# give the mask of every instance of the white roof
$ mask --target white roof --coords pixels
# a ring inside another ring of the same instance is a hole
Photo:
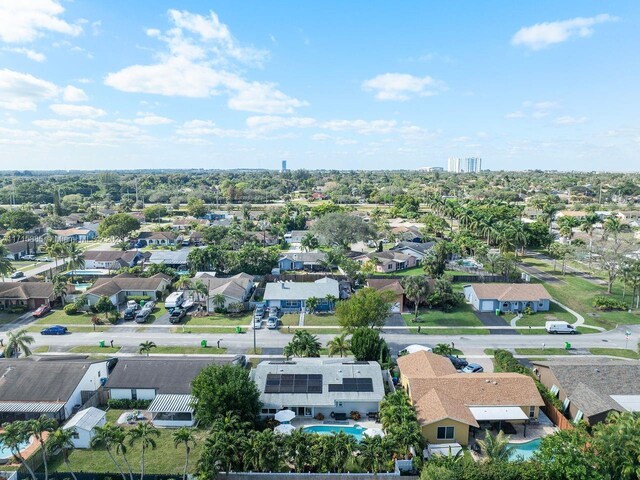
[[[193,407],[194,397],[188,394],[157,394],[147,410],[151,413],[193,413],[194,411]]]
[[[611,398],[626,410],[630,412],[640,412],[640,395],[610,395]]]
[[[478,421],[488,421],[503,420],[507,421],[512,420],[526,420],[530,417],[519,407],[515,406],[480,406],[476,407],[468,407],[474,417]]]
[[[64,425],[63,429],[67,429],[74,428],[88,431],[92,431],[106,416],[106,412],[94,407],[90,407],[77,413]]]
[[[320,299],[326,298],[329,294],[339,299],[339,281],[327,277],[313,282],[271,282],[266,284],[265,291],[263,298],[265,301],[272,300],[306,300],[312,297]]]
[[[428,456],[439,455],[450,456],[454,456],[458,454],[462,450],[462,446],[458,443],[447,443],[445,444],[429,444],[427,447]]]
[[[420,351],[432,352],[432,348],[422,345],[417,344],[413,344],[404,348],[403,351],[405,351],[409,354],[414,353]]]

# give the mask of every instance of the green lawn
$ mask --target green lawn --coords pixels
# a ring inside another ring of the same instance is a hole
[[[459,327],[444,328],[432,329],[423,329],[419,332],[417,331],[417,327],[410,327],[411,333],[419,333],[423,335],[435,335],[439,336],[444,335],[489,335],[490,333],[488,329],[484,328],[478,328],[474,329]]]
[[[626,358],[631,359],[640,359],[640,355],[636,351],[628,349],[606,348],[590,348],[589,351],[594,355],[606,355]]]
[[[1,314],[0,312],[0,325],[4,325],[12,322],[24,314],[2,312]]]
[[[31,261],[11,261],[10,263],[16,271],[22,271],[24,272],[35,268],[40,265],[39,264],[35,262]]]
[[[169,474],[181,479],[184,462],[184,448],[175,448],[172,438],[173,429],[158,429],[160,436],[155,438],[157,449],[145,449],[145,473],[154,474]],[[76,472],[106,472],[113,473],[113,478],[120,478],[116,468],[104,449],[75,449],[70,456],[70,465]],[[206,431],[198,429],[195,433],[196,438],[190,456],[190,472],[195,473],[197,461],[200,455],[206,436]],[[127,458],[134,472],[140,473],[140,458],[141,450],[139,445],[129,446],[127,443]],[[64,462],[58,457],[52,461],[49,467],[50,471],[67,472]],[[108,410],[107,415],[107,420],[112,423],[125,411],[121,410]],[[119,454],[117,458],[120,463],[125,464]],[[125,425],[125,429],[131,428]]]
[[[599,295],[607,295],[605,286],[597,285],[569,273],[563,276],[560,272],[553,272],[553,267],[541,260],[525,258],[524,263],[554,275],[558,277],[564,283],[554,284],[545,283],[544,286],[553,298],[584,316],[586,324],[597,326],[607,329],[613,329],[617,325],[640,324],[640,313],[629,313],[625,311],[615,311],[605,312],[597,310],[592,307],[593,299]],[[622,301],[622,288],[617,282],[613,287],[611,296]],[[533,276],[531,281],[537,281]]]
[[[418,266],[414,267],[392,273],[392,275],[402,277],[408,276],[412,276],[425,275],[425,272],[422,266]]]
[[[284,313],[280,319],[281,325],[286,326],[297,326],[299,323],[299,314],[288,313]]]
[[[107,354],[112,353],[116,353],[120,351],[122,347],[116,346],[112,348],[110,346],[102,347],[98,345],[83,345],[79,346],[76,346],[70,349],[69,352],[78,353],[102,353]]]
[[[205,348],[198,346],[191,347],[175,346],[158,346],[152,349],[150,353],[155,354],[206,354],[210,355],[215,354],[222,354],[226,353],[227,349],[222,347],[220,348],[209,346]]]
[[[91,321],[93,314],[83,313],[85,314],[68,315],[61,309],[53,310],[53,311],[41,318],[35,321],[34,324],[41,325],[81,325],[92,326]],[[102,322],[107,323],[104,319],[104,315],[99,315]]]
[[[209,327],[189,328],[189,326],[179,326],[179,325],[171,328],[171,333],[182,333],[193,334],[218,333],[236,333],[236,327]],[[241,329],[241,333],[247,333],[247,328]]]
[[[538,348],[516,348],[515,350],[516,354],[521,355],[570,355],[569,351],[562,348],[544,348],[546,349]]]
[[[333,314],[305,314],[305,318],[304,321],[305,325],[314,326],[339,326],[339,320],[337,316]]]
[[[217,325],[234,326],[238,325],[243,326],[248,326],[251,322],[252,316],[252,312],[244,312],[240,314],[224,314],[214,313],[204,317],[194,317],[190,315],[185,316],[183,323],[187,325],[209,325],[213,326]]]
[[[49,352],[50,348],[49,346],[39,346],[32,349],[32,353],[35,354],[41,353],[45,353]]]
[[[341,329],[337,327],[333,328],[328,327],[326,328],[318,328],[308,329],[307,331],[313,335],[326,334],[338,334],[343,333]],[[304,330],[304,327],[291,327],[290,329],[286,326],[282,326],[277,330],[283,334],[289,334],[293,335],[296,330]]]
[[[551,303],[549,312],[540,312],[530,315],[526,315],[521,319],[517,321],[517,326],[545,326],[546,321],[556,320],[554,321],[565,321],[571,324],[575,322],[576,318],[570,313],[554,303]]]
[[[67,327],[68,333],[78,332],[85,333],[94,331],[93,326],[89,325],[73,325]],[[27,331],[33,333],[39,333],[43,329],[47,327],[47,325],[35,325],[26,328]],[[112,326],[107,324],[107,325],[96,326],[95,329],[96,332],[104,332],[109,330]]]
[[[413,321],[414,317],[413,313],[405,313],[402,316],[407,326],[454,326],[458,327],[479,326],[483,325],[474,313],[471,305],[464,303],[449,312],[444,312],[437,310],[431,310],[423,309],[419,310],[418,322]]]

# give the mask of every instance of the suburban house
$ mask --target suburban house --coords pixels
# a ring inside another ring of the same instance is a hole
[[[42,305],[48,305],[54,302],[55,298],[53,290],[53,284],[46,282],[0,282],[0,310],[7,309],[14,307],[24,307],[29,310],[35,309]]]
[[[0,423],[39,418],[40,415],[46,415],[61,422],[67,419],[93,397],[108,377],[108,360],[63,359],[54,357],[28,357],[24,359],[3,359],[0,363]]]
[[[182,231],[190,229],[195,226],[209,226],[209,221],[206,219],[191,217],[179,217],[173,219],[172,222],[171,228],[175,230]]]
[[[400,372],[400,383],[406,391],[415,407],[423,436],[431,446],[446,444],[457,448],[468,445],[470,435],[482,428],[488,428],[492,424],[502,425],[504,421],[514,425],[525,425],[531,421],[537,421],[539,409],[544,403],[532,378],[525,375],[514,373],[484,373],[464,374],[458,373],[449,358],[424,351],[419,351],[398,358],[397,362]]]
[[[151,255],[148,259],[148,264],[163,264],[178,270],[186,270],[188,266],[188,255],[191,249],[187,248],[182,248],[178,250],[156,250],[150,251]]]
[[[246,233],[247,235],[253,238],[260,244],[264,246],[271,246],[276,245],[280,242],[277,236],[265,231],[251,231]]]
[[[333,309],[333,302],[340,298],[339,281],[326,277],[313,282],[270,282],[266,284],[263,299],[268,307],[277,307],[286,312],[298,312],[306,308],[306,301],[310,298],[315,298],[319,300],[316,311],[327,311]],[[328,300],[327,297],[332,297],[336,300]]]
[[[144,240],[148,245],[163,246],[171,246],[176,245],[177,241],[181,241],[182,237],[178,233],[171,231],[162,231],[158,232],[141,232],[138,237],[138,240]]]
[[[293,244],[299,244],[306,235],[312,233],[307,230],[293,230],[284,234],[284,239],[286,243]]]
[[[134,275],[126,274],[121,274],[111,278],[99,278],[86,292],[87,301],[89,306],[95,305],[102,296],[107,296],[116,307],[127,301],[127,297],[147,297],[151,300],[155,301],[161,299],[164,293],[170,285],[171,281],[170,277],[161,273],[159,273],[147,278],[139,277]]]
[[[415,257],[417,262],[421,262],[425,255],[432,249],[436,242],[427,242],[423,243],[415,242],[406,242],[402,241],[404,242],[399,242],[393,247],[389,250],[399,252]]]
[[[417,265],[417,257],[397,251],[389,250],[390,251],[377,252],[373,252],[357,257],[356,260],[363,264],[369,261],[374,262],[376,271],[380,273],[388,273],[414,267]]]
[[[37,254],[37,249],[38,243],[34,241],[17,241],[19,242],[10,243],[4,245],[8,252],[6,258],[10,260],[19,260],[25,256],[30,254],[34,255]]]
[[[90,448],[91,441],[95,434],[94,428],[103,426],[106,422],[106,411],[96,408],[92,406],[78,412],[63,426],[63,430],[74,429],[72,440],[71,440],[75,448],[80,448],[85,449]]]
[[[422,241],[423,235],[418,227],[411,225],[407,226],[398,226],[390,230],[398,240],[418,243]]]
[[[510,283],[487,283],[485,284],[474,284],[466,285],[463,290],[465,298],[478,312],[521,312],[528,307],[534,312],[549,310],[552,298],[546,290],[541,284],[536,284],[524,283],[520,284]]]
[[[256,384],[259,391],[262,405],[261,415],[265,417],[274,416],[279,410],[286,409],[292,410],[298,417],[315,417],[321,414],[325,419],[346,420],[353,411],[360,413],[361,417],[365,418],[378,414],[379,404],[385,394],[384,382],[380,365],[376,362],[360,362],[344,359],[299,358],[294,361],[263,361],[250,371],[250,377]]]
[[[394,300],[390,311],[393,313],[404,313],[405,295],[404,288],[398,279],[375,279],[371,278],[366,281],[367,286],[378,291],[388,291],[394,293]]]
[[[63,229],[50,230],[53,234],[58,242],[82,242],[94,240],[97,236],[97,230],[88,227],[82,226]]]
[[[589,213],[585,211],[580,211],[562,210],[564,211],[560,211],[555,214],[555,219],[557,220],[563,217],[570,217],[575,219],[579,221],[583,221]]]
[[[193,280],[201,280],[208,288],[208,303],[207,307],[209,312],[213,312],[217,308],[226,308],[235,303],[242,303],[247,302],[251,295],[254,285],[254,276],[249,274],[241,273],[225,278],[215,276],[215,273],[205,272],[197,272]],[[223,305],[217,302],[218,295],[222,295],[224,301]]]
[[[281,271],[302,270],[308,270],[313,271],[324,270],[324,262],[326,259],[326,253],[317,251],[318,252],[288,252],[281,254],[278,260],[278,267]]]
[[[133,267],[139,262],[145,259],[145,254],[138,251],[103,250],[102,250],[89,250],[84,253],[85,267],[87,269],[96,269],[117,270],[123,267]],[[151,254],[147,253],[146,252],[146,258]]]
[[[604,421],[610,412],[640,412],[640,363],[631,361],[602,358],[596,360],[588,358],[569,358],[565,361],[533,361],[535,370],[540,380],[563,404],[565,413],[576,423],[582,420],[591,425]]]

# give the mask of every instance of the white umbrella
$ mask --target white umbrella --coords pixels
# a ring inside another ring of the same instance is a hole
[[[377,428],[367,428],[363,433],[364,436],[371,437],[379,436],[382,437],[384,436],[384,432],[381,429]]]
[[[274,432],[280,434],[285,435],[289,435],[296,429],[293,425],[289,424],[283,424],[279,425],[274,428]]]
[[[296,416],[294,412],[288,409],[284,409],[286,410],[281,410],[276,413],[275,416],[275,420],[279,422],[290,422]]]

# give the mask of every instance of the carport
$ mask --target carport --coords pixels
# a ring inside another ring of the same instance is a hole
[[[484,422],[493,423],[498,422],[498,430],[503,430],[503,422],[524,424],[524,435],[526,438],[526,426],[529,419],[528,415],[518,406],[476,406],[474,407],[469,407],[469,409],[478,423]]]

